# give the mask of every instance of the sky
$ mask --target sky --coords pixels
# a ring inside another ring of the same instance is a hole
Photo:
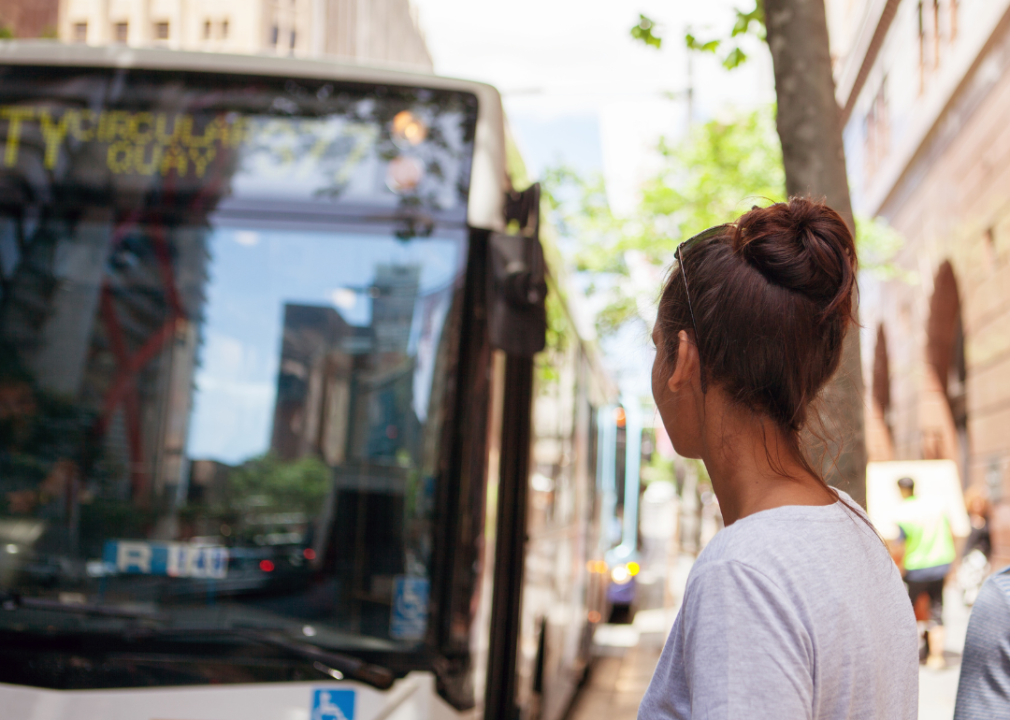
[[[485,0],[413,0],[438,74],[488,82],[500,89],[512,131],[531,173],[537,178],[546,167],[564,163],[584,172],[603,171],[611,205],[620,214],[633,209],[639,187],[655,166],[655,147],[660,136],[676,137],[685,131],[687,113],[688,61],[682,38],[687,27],[704,40],[729,33],[734,5],[749,9],[753,0],[512,0],[508,3]],[[754,40],[752,61],[730,74],[711,55],[693,57],[694,120],[710,118],[732,107],[749,108],[774,101],[774,92],[770,58],[762,44]],[[658,51],[632,39],[629,32],[642,12],[658,22],[657,33],[666,39]]]
[[[300,304],[323,310],[330,307],[348,324],[362,326],[372,324],[372,301],[363,294],[386,265],[416,267],[419,296],[414,308],[410,337],[405,351],[416,360],[413,384],[414,411],[421,421],[426,420],[437,341],[451,294],[444,292],[463,271],[462,236],[405,240],[383,235],[216,227],[207,239],[211,268],[206,293],[205,317],[188,451],[190,457],[215,460],[235,465],[269,450],[276,395],[287,304]]]
[[[510,127],[533,179],[541,177],[544,169],[564,163],[583,173],[603,172],[611,208],[618,214],[629,214],[636,205],[639,188],[657,169],[656,146],[661,135],[673,140],[685,133],[688,112],[685,91],[689,86],[688,59],[682,38],[688,27],[701,40],[727,35],[733,23],[733,8],[752,9],[754,0],[509,0],[413,0],[438,74],[488,82],[501,91]],[[775,101],[770,57],[763,43],[754,38],[747,46],[752,60],[733,72],[725,71],[714,56],[692,54],[693,119],[700,122],[734,109],[748,109]],[[633,326],[602,343],[606,363],[626,394],[647,397],[651,392],[649,374],[652,352],[644,327]],[[630,37],[630,28],[638,22],[640,12],[658,22],[655,32],[665,39],[660,51]],[[591,308],[575,313],[584,329]]]

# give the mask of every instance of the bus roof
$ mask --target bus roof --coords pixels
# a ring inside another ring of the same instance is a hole
[[[467,212],[468,223],[475,227],[499,231],[504,229],[503,200],[508,189],[503,112],[500,95],[494,87],[484,83],[440,77],[430,74],[344,63],[333,60],[183,51],[157,48],[138,48],[123,46],[92,46],[80,44],[64,44],[49,40],[0,40],[0,63],[10,65],[124,68],[303,78],[450,90],[473,93],[477,98],[479,108]]]

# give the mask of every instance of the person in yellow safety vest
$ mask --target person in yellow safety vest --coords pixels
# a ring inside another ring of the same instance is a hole
[[[938,669],[946,667],[943,653],[944,635],[942,614],[944,581],[956,556],[955,544],[946,512],[941,504],[932,500],[918,497],[914,494],[914,479],[905,476],[897,482],[904,501],[899,507],[897,523],[900,531],[900,543],[895,549],[895,560],[901,569],[914,608],[921,595],[926,594],[929,602],[929,617],[926,622],[928,654],[926,662],[927,667]]]

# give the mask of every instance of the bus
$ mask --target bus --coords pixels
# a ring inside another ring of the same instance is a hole
[[[485,84],[321,61],[13,41],[0,43],[0,652],[0,706],[13,717],[133,720],[359,720],[476,717],[498,720],[559,718],[587,661],[592,628],[606,613],[605,585],[597,418],[616,400],[585,342],[543,352],[549,302],[563,303],[539,243],[538,190],[510,186],[501,97]],[[527,551],[527,508],[536,511],[552,482],[552,530],[567,538],[562,556],[570,571],[545,590]]]
[[[590,666],[594,628],[609,617],[607,553],[613,544],[606,528],[612,528],[616,508],[611,501],[611,485],[617,469],[616,435],[606,430],[615,424],[617,391],[602,368],[593,347],[581,337],[564,301],[565,285],[557,271],[549,278],[548,315],[551,319],[550,341],[536,359],[533,412],[533,438],[528,503],[518,665],[517,701],[526,718],[562,720]]]

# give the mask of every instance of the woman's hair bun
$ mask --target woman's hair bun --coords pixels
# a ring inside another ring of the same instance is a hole
[[[808,298],[820,308],[822,322],[832,316],[852,316],[851,293],[855,281],[856,253],[852,234],[840,215],[824,203],[801,197],[794,198],[762,208],[756,207],[737,220],[733,236],[733,250],[772,283]]]

